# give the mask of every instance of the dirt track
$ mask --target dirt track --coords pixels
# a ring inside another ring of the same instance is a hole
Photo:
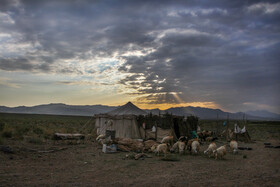
[[[12,148],[21,150],[15,154],[5,154],[0,151],[0,182],[1,186],[39,186],[43,185],[74,186],[280,186],[280,149],[268,148],[264,148],[263,142],[258,142],[253,144],[242,145],[252,147],[253,151],[240,151],[238,155],[228,153],[225,160],[217,160],[207,157],[202,154],[195,156],[189,154],[177,157],[181,160],[176,162],[166,161],[161,161],[159,157],[147,158],[144,160],[123,160],[126,153],[105,154],[101,153],[101,149],[95,143],[76,145],[59,145],[59,147],[66,147],[68,149],[52,153],[38,153],[27,151],[21,148],[32,145],[11,145]],[[54,145],[48,145],[35,146],[31,147],[38,150],[43,150],[50,149]],[[269,141],[279,146],[279,140]],[[201,150],[205,150],[207,145],[203,145]],[[242,157],[247,154],[247,158]]]

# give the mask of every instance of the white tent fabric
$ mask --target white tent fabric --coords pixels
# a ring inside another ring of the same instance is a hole
[[[130,102],[128,102],[128,103],[106,114],[100,115],[96,115],[96,123],[97,133],[98,135],[102,134],[106,134],[106,130],[115,130],[116,134],[115,135],[116,138],[125,138],[140,139],[142,138],[135,116],[142,115],[146,115],[147,113],[136,106]]]

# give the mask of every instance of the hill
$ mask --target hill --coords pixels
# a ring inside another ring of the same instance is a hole
[[[106,113],[114,110],[118,108],[117,106],[93,105],[68,105],[61,103],[50,103],[52,104],[47,104],[28,107],[25,106],[13,107],[0,106],[0,112],[7,113],[43,114],[64,115],[81,116],[91,116],[95,114]],[[239,119],[237,120],[243,119],[244,113],[241,112],[235,113],[226,112],[219,109],[215,109],[198,107],[193,107],[189,106],[187,107],[182,107],[170,108],[166,110],[153,109],[151,110],[144,110],[148,113],[152,113],[157,115],[160,113],[162,114],[168,112],[174,115],[185,116],[193,115],[197,116],[201,119],[217,119],[217,115],[219,119],[226,119],[229,114],[229,119]],[[246,112],[246,118],[249,120],[280,120],[280,115],[263,110],[261,111],[250,111]]]

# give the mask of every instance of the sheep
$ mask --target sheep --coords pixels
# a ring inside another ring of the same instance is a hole
[[[185,136],[181,136],[179,139],[179,141],[184,142],[186,143],[188,139],[189,138]]]
[[[177,141],[172,147],[170,150],[172,152],[177,152],[179,149],[179,154],[183,154],[184,153],[185,145],[186,145],[185,142],[179,141]]]
[[[163,145],[163,143],[173,145],[173,136],[167,136],[163,138],[161,142]]]
[[[217,148],[216,144],[214,142],[213,141],[204,152],[204,154],[208,154],[209,155],[209,159],[213,154],[214,156],[214,152]]]
[[[158,148],[156,147],[160,144],[155,144],[150,148],[151,150],[151,152],[156,152],[154,151]]]
[[[200,144],[199,144],[198,140],[194,140],[191,145],[191,149],[192,153],[197,154],[199,153]]]
[[[222,159],[226,154],[226,145],[222,146],[217,149],[213,152],[215,156],[215,159],[219,158]]]
[[[185,142],[181,142],[180,140],[178,146],[179,150],[179,154],[183,154],[184,152],[185,146],[186,146]]]
[[[233,139],[230,143],[230,148],[233,153],[234,154],[238,153],[238,143],[234,140]]]
[[[163,152],[165,158],[168,150],[168,145],[166,143],[162,143],[164,144],[160,144],[156,146],[154,144],[151,149],[154,153],[158,154],[159,157],[161,152],[162,154]]]

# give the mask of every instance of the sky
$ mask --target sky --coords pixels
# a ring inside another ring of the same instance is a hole
[[[266,110],[280,114],[280,2],[274,1],[215,0],[175,1],[158,0],[153,1],[83,0],[0,0],[0,105],[11,106],[30,106],[51,103],[63,103],[75,105],[91,105],[100,104],[114,106],[121,105],[131,101],[141,108],[149,109],[154,108],[166,109],[171,107],[188,106],[196,106],[212,108],[218,108],[231,112],[254,110]]]

